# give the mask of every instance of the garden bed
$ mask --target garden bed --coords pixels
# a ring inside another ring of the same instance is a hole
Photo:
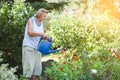
[[[51,67],[51,63],[58,60],[58,59],[53,57],[53,58],[50,56],[44,56],[42,59],[42,71],[41,80],[51,80],[46,76],[45,72],[46,68],[47,68]]]

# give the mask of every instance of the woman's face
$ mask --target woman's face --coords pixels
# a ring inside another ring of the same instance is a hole
[[[40,17],[41,21],[45,20],[48,13],[42,13]]]

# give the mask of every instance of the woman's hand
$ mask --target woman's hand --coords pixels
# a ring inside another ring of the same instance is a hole
[[[43,36],[42,37],[47,40],[49,41],[50,39],[50,37],[43,33]]]

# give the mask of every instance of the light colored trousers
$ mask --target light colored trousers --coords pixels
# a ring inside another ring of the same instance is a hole
[[[22,57],[23,71],[23,75],[27,77],[25,78],[31,78],[32,75],[40,76],[42,72],[42,68],[41,57],[41,53],[39,51],[28,46],[24,46],[23,48],[22,46]]]

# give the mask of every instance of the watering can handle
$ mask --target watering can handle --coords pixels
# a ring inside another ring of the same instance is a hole
[[[39,42],[41,42],[42,39],[43,41],[43,37],[41,37]]]
[[[38,44],[39,47],[40,42],[45,39],[42,37],[41,36]],[[51,37],[49,41],[51,46],[52,46],[52,39]]]
[[[52,42],[52,38],[50,36],[49,38],[49,42]],[[41,37],[39,42],[42,42],[40,41],[44,39],[45,38]]]

